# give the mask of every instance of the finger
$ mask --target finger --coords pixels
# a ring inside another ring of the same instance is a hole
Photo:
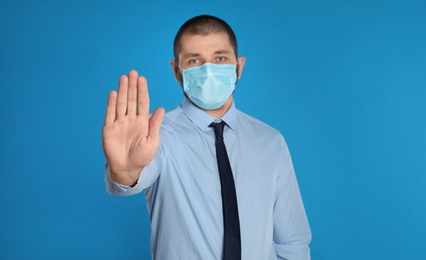
[[[117,92],[115,91],[111,91],[108,98],[107,106],[105,116],[104,125],[112,124],[115,120],[116,112]]]
[[[157,141],[160,137],[160,130],[162,122],[165,112],[163,108],[157,108],[152,114],[150,119],[149,128],[149,133],[148,133],[153,139],[157,139]]]
[[[116,107],[116,118],[119,119],[124,118],[126,114],[127,108],[127,101],[128,83],[129,79],[126,75],[122,75],[119,82],[118,93]]]
[[[138,116],[140,116],[144,117],[148,119],[149,117],[149,110],[150,102],[147,84],[145,77],[141,76],[139,78],[138,76],[137,91],[137,99],[138,105],[137,103],[138,109]]]
[[[133,70],[132,69],[129,73],[128,93],[127,94],[127,115],[132,115],[130,116],[136,115],[137,103],[136,105],[137,97],[137,93],[138,75],[137,71]]]

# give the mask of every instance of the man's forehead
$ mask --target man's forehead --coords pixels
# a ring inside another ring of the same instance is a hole
[[[229,39],[229,36],[225,33],[211,33],[206,35],[194,34],[186,34],[182,36],[180,43],[180,51],[191,52],[198,48],[208,48],[215,52],[220,52],[224,53],[233,51],[233,47]]]

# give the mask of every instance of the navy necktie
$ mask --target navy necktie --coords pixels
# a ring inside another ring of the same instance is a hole
[[[223,260],[232,260],[241,259],[241,247],[240,228],[238,211],[237,200],[233,176],[229,160],[223,138],[223,131],[226,124],[223,120],[219,123],[213,123],[209,126],[214,128],[216,140],[216,154],[221,184],[224,230],[224,237]]]

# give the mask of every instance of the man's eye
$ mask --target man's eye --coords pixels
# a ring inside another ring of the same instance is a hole
[[[221,62],[226,61],[226,58],[224,57],[219,57],[218,56],[217,61]]]
[[[189,64],[198,64],[199,62],[199,60],[197,59],[191,59],[193,60],[189,60]]]

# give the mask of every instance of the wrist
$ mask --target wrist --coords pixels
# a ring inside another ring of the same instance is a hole
[[[110,168],[110,173],[111,179],[115,182],[126,186],[133,187],[136,185],[139,179],[142,169],[140,169],[132,171],[125,171],[127,172],[119,171],[114,171],[114,170]]]

